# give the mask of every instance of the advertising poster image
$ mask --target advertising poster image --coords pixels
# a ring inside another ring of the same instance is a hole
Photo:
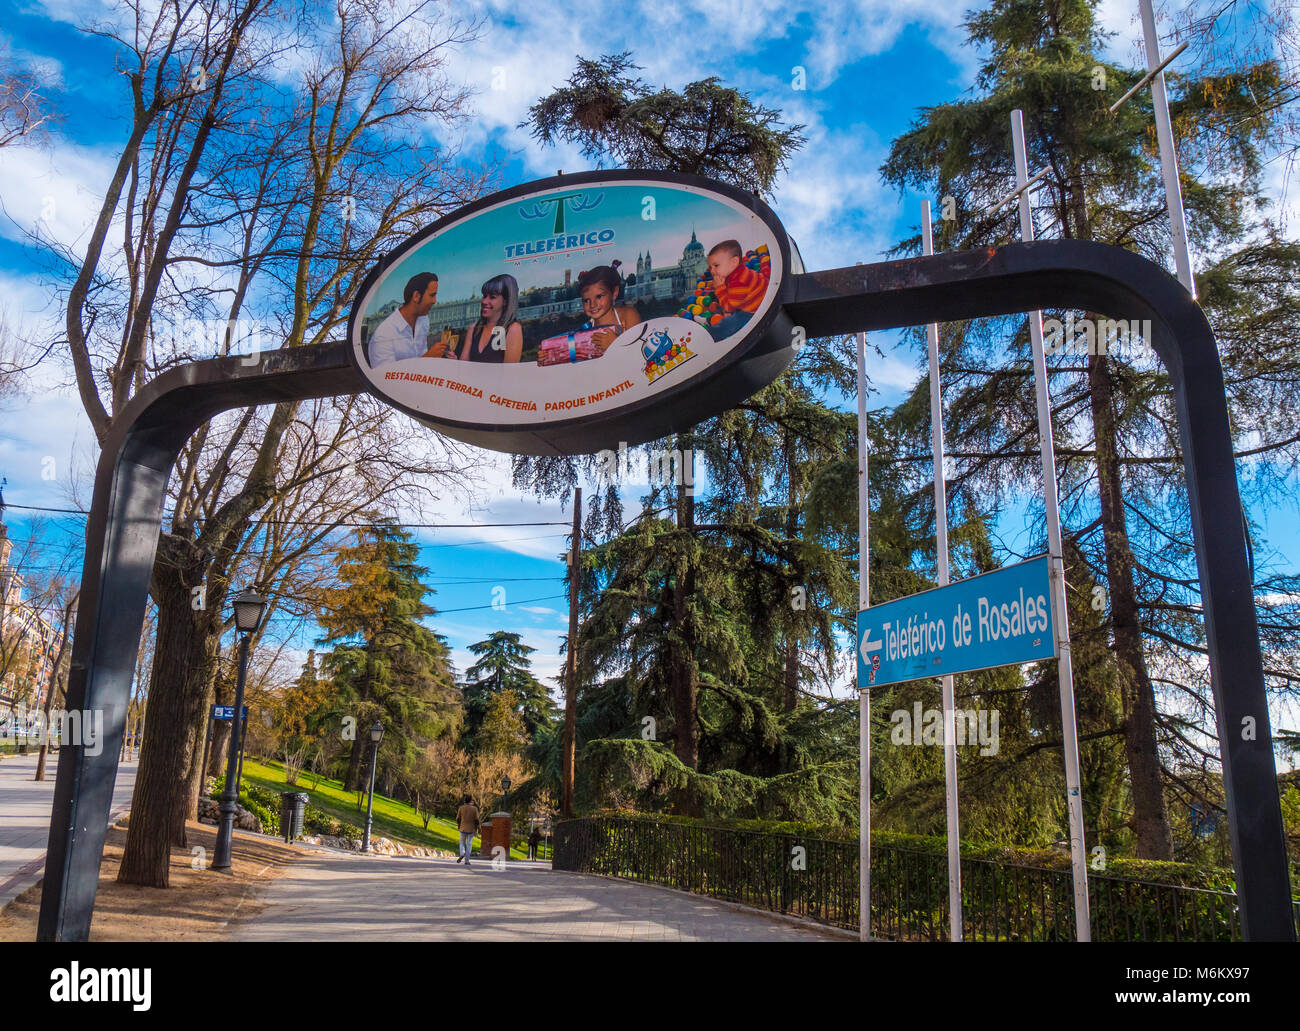
[[[781,251],[770,225],[743,204],[716,193],[661,182],[624,179],[581,184],[525,195],[480,209],[403,248],[359,297],[352,344],[363,373],[382,395],[435,421],[505,428],[581,418],[649,398],[708,369],[746,338],[746,326],[758,325],[772,303],[781,275]]]

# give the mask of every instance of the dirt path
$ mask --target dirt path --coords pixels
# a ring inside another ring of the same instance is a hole
[[[90,941],[202,941],[227,939],[230,920],[260,913],[264,889],[308,850],[273,839],[234,832],[231,872],[194,869],[194,852],[172,848],[170,887],[164,890],[116,883],[126,836],[125,826],[119,823],[108,831],[90,936]],[[39,882],[11,901],[0,913],[0,941],[35,941],[41,889]],[[186,834],[192,850],[197,845],[205,850],[199,857],[210,863],[215,849],[215,827],[189,821]]]

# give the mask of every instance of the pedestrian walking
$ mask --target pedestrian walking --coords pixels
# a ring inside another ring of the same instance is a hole
[[[459,833],[459,852],[457,863],[464,861],[467,868],[470,864],[470,857],[472,849],[473,839],[480,826],[480,814],[470,795],[466,792],[462,799],[462,803],[457,812],[457,822]]]
[[[532,829],[528,839],[529,855],[529,860],[536,860],[541,836],[540,831],[536,825]]]

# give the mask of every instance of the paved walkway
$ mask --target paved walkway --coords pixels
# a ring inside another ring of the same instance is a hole
[[[414,859],[313,853],[298,860],[264,891],[265,910],[231,925],[234,940],[321,941],[444,941],[499,940],[594,941],[825,941],[838,935],[663,888],[549,870],[548,864],[512,861],[503,871],[493,870],[489,861],[474,862],[470,870],[450,859]]]
[[[0,907],[42,877],[50,821],[58,754],[51,754],[47,760],[46,780],[39,782],[33,780],[38,758],[36,748],[27,755],[7,755],[0,759]],[[113,796],[113,820],[129,809],[134,787],[137,761],[119,763]]]

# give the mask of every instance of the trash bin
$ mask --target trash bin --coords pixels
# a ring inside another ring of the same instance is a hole
[[[489,815],[489,819],[482,824],[480,829],[481,837],[480,852],[486,858],[495,858],[494,850],[497,845],[504,848],[504,858],[508,858],[509,854],[512,825],[512,816],[507,812],[496,812]]]
[[[289,792],[281,794],[280,828],[285,842],[289,842],[302,834],[305,809],[310,797],[305,793]]]

